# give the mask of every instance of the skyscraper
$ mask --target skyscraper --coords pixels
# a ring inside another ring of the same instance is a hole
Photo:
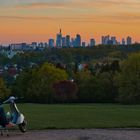
[[[80,47],[81,45],[81,36],[78,34],[77,33],[75,41],[75,45],[76,47]]]
[[[70,47],[70,36],[68,35],[66,35],[66,47]]]
[[[82,42],[82,47],[86,47],[86,42]]]
[[[49,47],[52,48],[54,47],[54,39],[49,39]]]
[[[117,45],[117,41],[115,36],[113,36],[112,35],[111,40],[113,44],[111,45]]]
[[[102,36],[102,43],[103,45],[107,45],[109,43],[110,37],[109,35],[105,36]]]
[[[76,44],[75,41],[76,43],[75,38],[71,38],[71,46],[73,47],[77,46],[74,44]]]
[[[101,39],[102,41],[101,45],[102,43],[104,46],[105,42],[105,37],[103,35]]]
[[[62,47],[66,47],[66,38],[64,37],[62,37]]]
[[[56,47],[62,47],[62,37],[61,28],[60,31],[57,35],[56,40]]]
[[[125,39],[123,37],[122,41],[122,45],[125,45]]]
[[[127,45],[131,45],[132,43],[132,39],[129,35],[126,40],[127,40]]]
[[[90,39],[90,47],[94,47],[95,45],[95,39]]]

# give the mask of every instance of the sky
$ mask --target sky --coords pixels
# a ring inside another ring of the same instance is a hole
[[[140,42],[140,0],[0,0],[0,44],[5,44],[25,42],[30,42],[35,41],[39,42],[44,41],[42,42],[48,41],[49,38],[55,38],[56,34],[61,27],[63,35],[69,34],[74,37],[77,33],[81,35],[83,40],[87,41],[91,38],[95,38],[99,43],[102,35],[108,35],[108,34],[116,36],[120,41],[122,37],[132,36],[134,41]]]

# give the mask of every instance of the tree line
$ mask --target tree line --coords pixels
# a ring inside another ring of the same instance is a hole
[[[17,78],[14,84],[8,87],[7,88],[2,77],[0,80],[0,97],[3,98],[11,94],[16,96],[23,97],[25,102],[44,103],[70,103],[74,102],[83,103],[113,103],[136,104],[140,104],[140,53],[131,53],[126,59],[122,60],[114,60],[109,63],[104,63],[101,65],[97,65],[93,67],[89,65],[80,71],[78,71],[76,63],[74,65],[67,62],[67,65],[63,66],[59,64],[54,64],[46,62],[41,65],[35,67],[31,69],[27,69],[22,72]]]

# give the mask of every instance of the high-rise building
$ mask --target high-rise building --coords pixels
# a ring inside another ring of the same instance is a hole
[[[48,47],[48,43],[46,41],[44,44],[45,49],[46,48]]]
[[[86,42],[82,42],[82,47],[86,47]]]
[[[81,36],[78,34],[77,33],[75,41],[75,45],[76,47],[80,47],[81,45]]]
[[[68,35],[66,35],[66,47],[70,47],[70,42],[71,44],[70,40],[70,36]]]
[[[96,39],[90,39],[90,45],[88,46],[93,47],[94,47],[96,43],[95,40]]]
[[[38,42],[32,42],[31,45],[34,49],[36,48],[38,44],[36,43]]]
[[[132,39],[129,35],[126,40],[127,40],[127,45],[131,45],[132,43]]]
[[[117,41],[115,36],[113,36],[111,37],[112,45],[117,45]]]
[[[56,47],[62,47],[62,37],[61,28],[60,31],[57,35],[56,40]]]
[[[74,47],[76,46],[76,42],[75,38],[71,38],[71,46]]]
[[[64,37],[62,37],[62,47],[66,47],[66,38]]]
[[[38,45],[38,47],[42,47],[43,48],[44,47],[44,43],[42,42],[41,41]]]
[[[54,39],[49,39],[49,47],[52,48],[54,47]]]
[[[110,39],[110,38],[109,34],[108,36],[102,36],[102,43],[103,45],[107,45]]]
[[[101,42],[103,43],[100,43],[104,45],[105,43],[105,37],[103,35],[101,39],[102,41]]]
[[[122,41],[122,45],[125,45],[125,39],[123,37]]]

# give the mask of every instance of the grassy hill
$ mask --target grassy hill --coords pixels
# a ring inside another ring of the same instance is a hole
[[[115,128],[134,127],[140,127],[140,105],[131,105],[133,106],[126,105],[106,104],[76,104],[54,105],[50,105],[30,104],[21,104],[17,106],[21,109],[19,110],[24,113],[28,122],[28,128],[31,129],[61,129],[82,128]]]

